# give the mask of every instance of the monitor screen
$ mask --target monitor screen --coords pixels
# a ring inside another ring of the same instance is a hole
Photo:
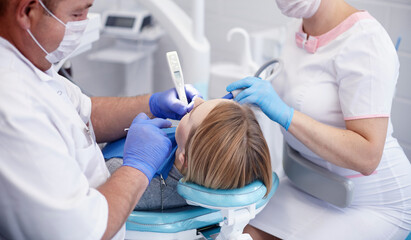
[[[114,27],[129,28],[133,28],[134,22],[136,21],[135,17],[129,17],[113,16],[109,16],[108,15],[107,20],[105,25],[108,27]]]

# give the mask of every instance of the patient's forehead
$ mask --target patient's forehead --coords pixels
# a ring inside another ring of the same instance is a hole
[[[232,102],[232,100],[222,99],[214,99],[212,100],[204,101],[195,105],[193,109],[190,113],[189,120],[192,121],[194,126],[199,126],[202,122],[206,117],[214,108],[214,107],[223,102]]]

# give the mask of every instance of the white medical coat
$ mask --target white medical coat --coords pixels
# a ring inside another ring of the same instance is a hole
[[[102,154],[96,142],[90,119],[91,109],[91,99],[82,94],[79,88],[51,69],[46,73],[38,69],[5,39],[0,38],[0,190],[0,238],[15,239],[100,239],[106,228],[108,216],[108,205],[106,199],[96,188],[105,182],[110,175],[105,165]],[[124,234],[124,227],[116,237],[121,238]]]

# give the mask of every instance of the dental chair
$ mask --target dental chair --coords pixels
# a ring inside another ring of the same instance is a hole
[[[273,180],[272,188],[268,196],[264,197],[266,191],[266,187],[262,182],[258,181],[253,182],[243,188],[230,190],[214,189],[210,189],[194,184],[180,181],[177,187],[178,193],[186,200],[189,205],[181,208],[151,211],[133,211],[126,222],[126,235],[125,239],[144,240],[175,240],[179,239],[186,240],[209,240],[213,239],[222,240],[241,240],[252,239],[249,235],[242,233],[244,228],[255,215],[261,211],[274,194],[278,186],[279,180],[276,174],[272,172]]]
[[[177,188],[177,192],[186,200],[189,205],[179,208],[160,210],[134,211],[131,213],[126,222],[126,235],[125,239],[142,240],[209,240],[213,239],[224,240],[240,240],[253,239],[247,234],[242,234],[244,228],[250,220],[254,218],[256,214],[261,211],[274,194],[279,184],[279,180],[277,174],[272,172],[272,188],[268,195],[264,197],[266,193],[266,186],[260,181],[256,181],[238,189],[222,190],[224,189],[210,189],[191,183],[179,181]],[[105,159],[118,158],[123,158],[125,138],[107,144],[102,150]],[[175,128],[162,129],[169,139],[175,138]],[[166,168],[166,162],[160,169]]]

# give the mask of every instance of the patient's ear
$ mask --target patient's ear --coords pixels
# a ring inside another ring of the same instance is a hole
[[[182,151],[178,154],[177,159],[179,163],[178,164],[178,165],[183,167],[186,168],[187,166],[187,164],[185,160],[185,153],[186,152]]]
[[[187,171],[187,164],[185,160],[186,160],[185,155],[185,151],[181,151],[176,155],[175,164],[176,168],[179,170],[182,175],[185,175]]]

